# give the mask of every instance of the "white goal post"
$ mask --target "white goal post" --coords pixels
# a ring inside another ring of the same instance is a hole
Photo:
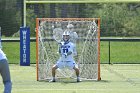
[[[55,64],[59,57],[58,50],[58,43],[56,39],[54,39],[54,31],[56,31],[59,33],[57,38],[61,38],[61,33],[66,30],[67,30],[67,25],[69,24],[73,24],[74,26],[74,31],[78,34],[78,38],[76,42],[76,47],[78,56],[75,57],[75,60],[79,67],[80,71],[80,75],[81,79],[86,80],[99,80],[101,79],[100,74],[100,18],[37,18],[36,21],[36,54],[37,74],[37,79],[38,81],[42,80],[46,80],[51,79],[51,69],[54,64]],[[56,74],[57,76],[55,77],[59,78],[63,78],[70,77],[75,78],[75,74],[74,72],[67,69],[62,69],[64,70],[59,69]]]

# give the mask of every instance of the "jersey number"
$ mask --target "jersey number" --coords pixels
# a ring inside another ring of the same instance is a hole
[[[67,53],[68,52],[68,48],[64,48],[63,51],[63,53]]]

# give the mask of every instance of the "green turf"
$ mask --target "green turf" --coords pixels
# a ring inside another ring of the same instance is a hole
[[[20,43],[16,42],[3,42],[2,45],[3,47],[2,48],[3,50],[6,54],[9,60],[9,63],[20,63]],[[30,61],[31,63],[35,63],[36,61],[36,43],[35,42],[31,42],[30,45]]]
[[[108,65],[102,64],[101,67],[101,81],[84,81],[79,83],[61,82],[51,83],[43,81],[42,82],[36,81],[36,69],[35,65],[27,66],[22,66],[11,64],[10,63],[10,68],[13,85],[12,93],[140,93],[140,65],[138,64],[133,65],[128,64],[114,65]],[[3,88],[2,84],[2,80],[0,78],[0,85],[1,83],[0,89],[0,93],[2,93]]]
[[[140,42],[111,42],[111,63],[133,63],[131,64],[136,63],[140,63],[139,59],[140,55],[140,51],[139,53],[140,47]],[[18,42],[3,42],[2,45],[3,45],[3,49],[6,54],[8,58],[10,63],[19,63],[20,61],[20,49],[19,45],[20,46]],[[108,63],[108,56],[109,58],[108,51],[108,41],[104,42],[105,41],[101,41],[100,48],[101,52],[100,50],[100,55],[101,63]],[[30,59],[31,63],[35,63],[36,61],[36,44],[35,42],[31,42],[30,51],[31,52],[30,55]]]
[[[111,45],[111,61],[117,63],[138,63],[139,61],[140,52],[137,51],[140,50],[140,44],[139,46],[140,42],[132,42],[134,43],[130,42],[112,42]]]
[[[131,64],[136,63],[140,63],[139,59],[140,53],[138,50],[140,50],[140,42],[110,42],[110,59],[111,63],[133,63]],[[108,63],[109,52],[107,51],[109,51],[108,48],[109,50],[108,42],[101,42],[101,47],[100,45],[101,49],[101,52],[100,50],[101,56],[101,63]]]

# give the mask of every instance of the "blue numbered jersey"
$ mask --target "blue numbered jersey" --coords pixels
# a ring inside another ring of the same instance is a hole
[[[76,55],[76,50],[75,45],[71,42],[70,42],[66,44],[63,43],[65,42],[61,42],[61,47],[60,45],[59,51],[61,55],[60,59],[58,60],[61,61],[74,61],[73,56]],[[71,54],[66,56],[62,54],[68,53],[69,52],[73,52]]]

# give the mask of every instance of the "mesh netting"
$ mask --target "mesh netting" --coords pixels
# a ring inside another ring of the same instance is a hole
[[[80,75],[81,79],[90,80],[97,80],[99,77],[98,73],[99,71],[99,47],[99,39],[100,39],[98,35],[98,19],[88,18],[81,19],[79,18],[59,18],[55,19],[51,18],[41,18],[43,19],[38,18],[37,21],[37,60],[38,76],[38,80],[44,80],[49,79],[52,77],[51,74],[51,70],[52,66],[56,63],[59,57],[58,50],[59,42],[61,42],[62,38],[62,33],[67,30],[67,25],[69,24],[73,24],[74,27],[73,32],[77,34],[75,34],[71,35],[71,41],[76,44],[77,54],[77,56],[75,56],[75,60],[80,70]],[[75,78],[76,76],[73,70],[70,70],[66,68],[62,69],[58,69],[56,73],[56,77],[58,78],[62,78],[69,77]]]

